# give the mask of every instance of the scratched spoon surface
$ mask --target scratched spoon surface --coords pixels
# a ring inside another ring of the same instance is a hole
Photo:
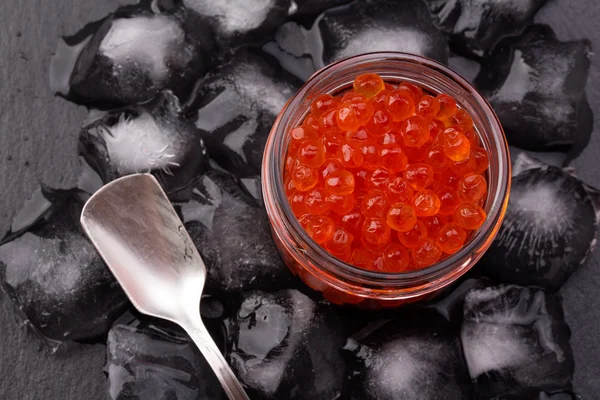
[[[249,399],[245,392],[206,329],[200,316],[199,307],[206,278],[206,267],[179,218],[156,179],[151,174],[135,174],[118,179],[104,186],[89,199],[82,210],[81,221],[84,230],[89,237],[133,304],[141,313],[171,321],[181,326],[190,336],[212,368],[230,399],[235,400]]]

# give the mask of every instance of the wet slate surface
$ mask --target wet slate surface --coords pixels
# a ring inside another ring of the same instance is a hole
[[[0,230],[5,231],[9,225],[10,218],[21,206],[40,181],[55,187],[68,187],[75,183],[77,162],[77,136],[85,110],[52,95],[48,86],[48,64],[58,36],[74,32],[85,22],[100,18],[126,1],[62,0],[51,4],[40,0],[27,0],[13,3],[0,16],[0,112]],[[105,355],[104,345],[74,345],[51,356],[39,347],[37,340],[16,324],[11,304],[0,293],[0,398],[4,400],[80,400],[106,400],[106,382],[102,371]],[[595,399],[600,391],[600,299],[597,294],[600,287],[600,252],[595,252],[562,289],[566,317],[573,331],[572,342],[576,361],[575,388],[586,399]],[[538,14],[536,21],[550,23],[561,40],[588,37],[596,50],[600,47],[600,3],[593,0],[551,0]],[[596,187],[600,186],[599,163],[597,156],[600,152],[600,86],[594,83],[600,79],[600,56],[593,57],[589,80],[586,90],[595,114],[595,130],[588,148],[572,163],[579,177]]]

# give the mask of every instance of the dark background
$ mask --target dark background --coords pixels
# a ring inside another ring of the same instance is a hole
[[[48,86],[48,65],[59,36],[74,33],[86,23],[103,17],[126,1],[108,0],[30,0],[4,1],[0,16],[0,232],[6,231],[14,214],[40,182],[56,187],[73,187],[78,165],[76,148],[78,132],[87,110],[53,96]],[[105,349],[103,345],[73,345],[53,355],[40,348],[38,340],[17,323],[8,299],[0,292],[0,400],[103,400],[107,398],[106,382],[103,372]],[[586,399],[600,399],[600,252],[595,252],[562,289],[567,320],[572,330],[572,344],[576,359],[575,389]],[[551,24],[561,40],[589,38],[595,50],[600,51],[600,2],[596,0],[549,0],[539,13],[535,21]],[[581,179],[600,189],[600,89],[597,83],[600,78],[600,57],[594,55],[587,87],[587,92],[595,117],[595,131],[586,150],[572,163]]]

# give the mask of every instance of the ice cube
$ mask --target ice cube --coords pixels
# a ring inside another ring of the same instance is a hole
[[[198,350],[185,333],[178,329],[141,321],[135,320],[128,325],[119,324],[110,329],[107,341],[107,362],[105,368],[108,378],[109,393],[112,400],[211,400],[224,399],[225,397],[218,381],[212,370]]]
[[[475,79],[475,85],[491,103],[505,130],[509,144],[525,149],[536,151],[568,151],[575,147],[580,150],[588,142],[594,120],[584,95],[584,91],[590,65],[591,47],[589,40],[580,40],[563,42],[558,40],[550,27],[543,25],[535,25],[527,29],[520,37],[503,40],[493,53],[485,59],[480,72]]]
[[[227,64],[207,76],[200,82],[196,94],[196,101],[188,107],[188,113],[192,114],[197,127],[206,133],[203,137],[208,149],[208,154],[220,167],[229,171],[240,178],[255,177],[260,176],[263,152],[266,141],[275,119],[287,101],[296,91],[298,84],[294,79],[281,71],[268,59],[249,52],[240,52]]]
[[[253,0],[251,4],[244,0],[183,0],[184,7],[196,14],[196,18],[201,21],[206,21],[211,27],[219,43],[223,46],[224,44],[235,47],[255,41],[259,41],[274,30],[288,15],[293,9],[291,0]]]
[[[129,174],[144,172],[152,172],[168,193],[186,185],[195,177],[206,169],[205,147],[201,138],[201,134],[191,121],[182,115],[178,100],[171,92],[165,91],[149,102],[112,111],[83,128],[80,137],[80,150],[85,160],[101,177],[104,183]]]
[[[507,36],[513,36],[520,33],[531,23],[536,12],[547,0],[425,0],[434,18],[435,23],[445,32],[450,34],[457,49],[472,55],[481,56],[493,49],[500,39]]]
[[[275,57],[279,62],[282,68],[302,81],[307,81],[318,69],[313,53],[318,52],[322,47],[321,39],[317,29],[306,29],[297,22],[287,22],[281,25],[275,33],[274,40],[266,43],[261,50]]]
[[[473,82],[480,69],[480,64],[470,59],[456,55],[452,55],[448,61],[448,65],[453,71],[458,73],[464,78],[470,82]]]
[[[480,289],[492,285],[491,281],[485,278],[469,278],[448,288],[442,293],[432,302],[425,307],[434,309],[449,321],[453,323],[462,323],[464,300],[465,297],[468,292],[475,288]]]
[[[448,62],[448,48],[445,38],[433,24],[427,9],[421,0],[405,0],[401,2],[389,0],[364,0],[327,10],[319,16],[309,30],[293,23],[285,24],[276,35],[276,43],[271,42],[262,49],[275,56],[287,70],[302,79],[308,78],[311,73],[332,62],[360,54],[379,51],[396,51],[416,54],[432,58],[444,63]],[[295,64],[299,62],[301,66]]]
[[[194,243],[202,256],[208,270],[206,293],[228,293],[255,289],[268,290],[290,287],[293,276],[283,262],[271,238],[269,222],[264,208],[243,190],[236,180],[224,172],[212,171],[197,179],[183,192],[176,195],[176,206]]]
[[[537,160],[543,163],[557,167],[561,167],[567,164],[567,158],[565,153],[555,152],[534,152],[521,149],[517,148],[518,147],[509,146],[510,160],[517,160],[520,154],[525,153],[529,157]]]
[[[462,345],[477,399],[489,399],[502,394],[530,387],[550,392],[571,389],[571,383],[574,367],[573,354],[569,343],[570,330],[565,322],[559,295],[550,293],[538,288],[509,285],[502,285],[480,289],[474,289],[466,295],[464,309],[464,320],[461,332]]]
[[[193,38],[185,31],[186,11],[182,9],[171,12],[164,12],[148,7],[148,1],[138,5],[122,7],[104,19],[89,25],[73,36],[60,39],[50,66],[50,86],[54,91],[80,103],[106,106],[128,104],[148,100],[164,89],[169,89],[180,96],[186,96],[194,81],[205,72],[210,65],[210,55],[214,45],[212,36],[204,31],[202,35],[196,32]],[[204,27],[195,25],[196,31]]]
[[[324,304],[316,303],[296,290],[285,290],[274,293],[254,292],[246,294],[243,302],[229,326],[229,338],[232,348],[229,358],[232,367],[252,398],[267,399],[306,399],[333,400],[339,398],[345,375],[345,364],[342,357],[342,348],[346,340],[347,332],[343,322]]]
[[[366,336],[360,333],[348,341],[345,348],[353,360],[349,376],[349,381],[342,398],[354,400],[375,400],[460,399],[469,398],[469,378],[462,355],[458,333],[445,319],[433,310],[406,310],[398,313],[395,318],[377,329],[369,331]]]
[[[78,221],[83,203],[74,192],[45,189],[37,192],[15,219],[10,233],[3,239],[0,248],[0,281],[2,288],[12,300],[17,311],[38,336],[55,350],[61,341],[90,339],[107,332],[113,320],[127,304],[126,297],[92,245],[84,235]]]
[[[547,165],[524,154],[520,154],[514,165],[510,198],[504,221],[496,238],[476,268],[484,274],[500,281],[525,285],[534,285],[556,290],[566,281],[576,268],[584,262],[587,256],[595,247],[599,218],[599,191],[586,185],[571,174],[569,170]]]

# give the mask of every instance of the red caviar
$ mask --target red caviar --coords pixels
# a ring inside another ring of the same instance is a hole
[[[386,101],[385,105],[386,109],[390,112],[392,116],[395,121],[401,121],[409,117],[414,114],[415,108],[414,95],[408,90],[396,89],[388,95]]]
[[[362,235],[365,240],[369,243],[376,245],[384,245],[388,243],[390,238],[391,230],[384,218],[366,218],[363,224],[362,231]]]
[[[325,243],[325,247],[328,251],[337,256],[346,256],[349,258],[352,248],[353,235],[348,232],[339,226],[334,232],[331,239]]]
[[[320,141],[316,139],[308,139],[303,141],[299,146],[297,153],[297,158],[300,163],[313,167],[320,167],[325,161],[325,149],[323,145]]]
[[[440,104],[439,100],[429,95],[424,95],[417,104],[417,114],[421,115],[428,118],[432,118],[436,116],[440,109]]]
[[[427,240],[428,236],[428,232],[427,227],[423,221],[417,220],[415,224],[409,231],[403,232],[398,232],[398,238],[402,245],[403,245],[407,248],[413,248],[417,247],[421,245]]]
[[[346,195],[350,194],[354,191],[355,183],[354,175],[350,172],[346,170],[335,170],[327,175],[324,181],[325,187],[329,193],[340,195]]]
[[[442,144],[444,152],[449,159],[456,162],[464,161],[470,156],[470,143],[468,139],[461,128],[457,127],[447,128],[443,133],[443,144]]]
[[[389,272],[400,272],[409,269],[411,263],[409,253],[405,247],[401,245],[393,243],[386,247],[383,253],[383,264],[385,269]]]
[[[460,250],[467,242],[470,234],[485,222],[486,214],[483,208],[488,191],[486,177],[489,160],[487,151],[482,147],[470,114],[446,93],[433,94],[407,81],[394,86],[371,73],[357,76],[352,88],[341,95],[320,94],[311,101],[310,112],[301,125],[290,130],[290,138],[284,171],[285,191],[290,207],[310,237],[338,259],[367,270],[393,273],[415,270],[433,265],[443,258]]]
[[[313,115],[320,115],[327,111],[334,109],[338,102],[339,101],[329,94],[321,94],[314,99],[311,103],[310,108]]]
[[[474,203],[481,199],[487,192],[487,183],[485,179],[482,175],[474,174],[468,174],[463,177],[459,182],[458,187],[458,195],[460,199],[464,202],[469,202]]]
[[[455,100],[451,96],[442,93],[436,97],[440,104],[440,108],[437,114],[436,113],[436,118],[441,121],[445,121],[449,119],[455,113],[457,109],[457,105]]]
[[[414,191],[408,182],[402,176],[397,176],[396,178],[388,180],[386,191],[386,196],[388,203],[392,204],[400,202],[408,203],[412,198],[414,194]]]
[[[434,176],[434,172],[432,166],[423,163],[409,164],[404,172],[404,177],[408,183],[412,186],[414,190],[421,190],[426,188],[432,184]]]
[[[353,209],[355,203],[355,199],[353,195],[342,196],[333,194],[329,194],[325,200],[328,205],[329,210],[333,213],[339,215],[344,215],[349,212]],[[299,213],[294,213],[297,215]]]
[[[390,112],[385,109],[377,109],[373,114],[370,120],[366,123],[365,128],[369,133],[375,136],[380,136],[390,132],[393,126],[393,118]]]
[[[408,162],[408,157],[399,145],[393,145],[393,146],[382,148],[379,152],[379,161],[383,167],[387,169],[392,172],[396,173],[405,170]]]
[[[442,227],[438,233],[438,238],[437,240],[440,247],[443,252],[448,254],[452,254],[459,250],[463,245],[466,239],[466,232],[457,223],[451,222]]]
[[[317,130],[310,127],[304,126],[299,126],[291,130],[291,146],[298,148],[303,141],[308,140],[318,140],[318,135]]]
[[[442,251],[438,243],[433,239],[428,239],[418,247],[412,250],[412,254],[414,266],[418,268],[422,268],[430,266],[436,263],[442,255]]]
[[[404,232],[408,231],[413,228],[417,220],[417,215],[415,209],[411,205],[404,203],[397,203],[392,206],[388,212],[387,217],[387,224],[393,229],[400,232]]]
[[[423,95],[423,93],[422,89],[418,86],[412,83],[408,82],[404,82],[397,88],[401,90],[406,90],[412,93],[415,103],[419,101]]]
[[[461,198],[458,192],[451,187],[447,186],[437,192],[438,197],[440,200],[440,208],[438,212],[441,215],[445,216],[453,214],[456,208],[460,203]]]
[[[376,190],[374,190],[367,193],[362,200],[361,205],[361,211],[364,216],[368,218],[371,217],[376,217],[381,218],[385,217],[388,211],[389,207],[386,197],[384,192]]]
[[[417,193],[413,198],[412,203],[418,216],[423,217],[433,216],[437,214],[441,207],[441,202],[437,194],[432,191],[428,190],[424,190]]]
[[[307,213],[305,205],[305,193],[301,192],[293,192],[288,198],[291,208],[295,215],[303,215]]]
[[[314,215],[321,215],[325,213],[329,210],[329,204],[326,200],[327,194],[324,189],[317,187],[306,193],[304,197],[304,203],[307,213]]]
[[[457,224],[463,228],[471,230],[478,229],[485,222],[486,214],[484,210],[479,205],[475,204],[464,203],[458,206],[454,214],[454,219]]]
[[[308,215],[305,219],[303,225],[308,234],[318,243],[323,243],[327,241],[332,238],[334,233],[335,225],[332,219],[327,216],[321,215]]]
[[[373,171],[369,172],[365,177],[365,187],[368,189],[375,189],[384,190],[387,188],[390,178],[390,173],[384,168],[378,168]]]
[[[353,85],[354,91],[363,94],[367,98],[372,98],[380,92],[385,89],[385,85],[383,79],[379,75],[372,73],[367,73],[359,76],[354,80]]]

